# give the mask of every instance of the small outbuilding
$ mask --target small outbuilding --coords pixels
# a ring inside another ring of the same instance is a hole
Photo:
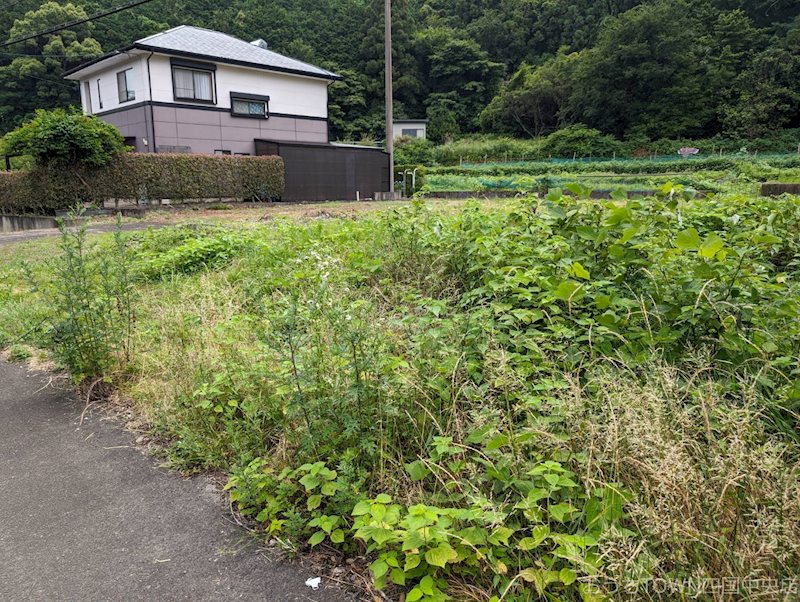
[[[395,120],[393,123],[394,138],[397,139],[402,137],[406,137],[423,139],[427,139],[427,129],[428,121],[423,119],[418,120]]]

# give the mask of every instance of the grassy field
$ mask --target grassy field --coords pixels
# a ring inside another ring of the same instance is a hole
[[[375,587],[392,600],[551,600],[719,599],[721,579],[737,588],[736,599],[785,599],[800,570],[800,362],[800,198],[765,199],[731,192],[698,201],[678,186],[650,199],[600,202],[557,194],[490,203],[348,204],[201,212],[161,230],[87,240],[79,234],[0,249],[0,344],[19,359],[42,348],[78,379],[129,399],[177,468],[224,471],[230,477],[229,490],[241,513],[292,550],[325,549],[368,560]]]
[[[771,181],[800,182],[800,155],[777,155],[769,157],[745,157],[739,156],[705,157],[686,159],[667,158],[659,160],[549,161],[468,163],[460,165],[432,167],[427,170],[423,192],[433,195],[437,192],[450,191],[490,192],[494,191],[545,192],[551,188],[563,188],[576,181],[591,189],[608,191],[615,190],[652,191],[661,189],[665,184],[672,183],[710,193],[737,193],[749,195],[757,194],[760,182]]]

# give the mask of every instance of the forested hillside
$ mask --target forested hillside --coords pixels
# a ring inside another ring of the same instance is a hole
[[[788,0],[394,0],[397,117],[429,117],[434,139],[477,130],[534,137],[579,122],[621,138],[636,139],[723,134],[744,138],[761,136],[778,128],[800,127],[800,1]],[[246,39],[265,38],[272,49],[340,71],[347,80],[332,87],[331,115],[333,136],[349,139],[381,137],[383,113],[383,21],[381,0],[230,0],[158,0],[56,35],[0,49],[0,132],[11,129],[36,108],[68,104],[77,100],[77,87],[60,79],[62,69],[167,27],[185,23],[221,30]],[[5,0],[0,6],[0,29],[5,39],[36,31],[118,4],[120,0],[53,2]]]

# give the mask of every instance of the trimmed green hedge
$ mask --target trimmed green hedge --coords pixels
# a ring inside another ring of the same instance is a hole
[[[281,198],[284,188],[284,166],[281,157],[250,157],[182,154],[144,154],[126,153],[118,157],[108,166],[94,169],[64,170],[40,167],[28,172],[3,173],[0,177],[0,211],[7,213],[53,213],[58,210],[70,208],[79,202],[101,202],[113,199],[138,200],[168,199],[178,201],[197,199],[226,198],[272,200]]]

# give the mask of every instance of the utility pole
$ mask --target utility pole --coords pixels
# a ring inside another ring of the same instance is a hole
[[[395,192],[394,179],[394,175],[393,112],[393,69],[392,46],[392,21],[391,0],[385,0],[385,73],[386,115],[386,140],[385,147],[389,157],[390,179],[390,192]]]

